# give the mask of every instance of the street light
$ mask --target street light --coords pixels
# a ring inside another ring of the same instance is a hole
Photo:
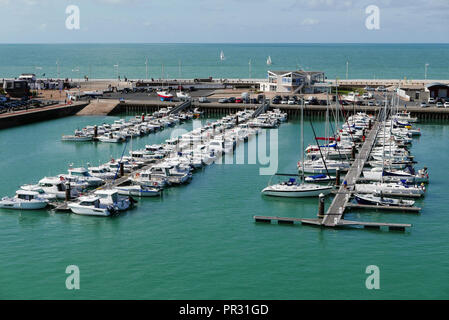
[[[59,62],[60,61],[56,60],[57,72],[57,77],[59,81],[60,75]]]
[[[117,68],[117,76],[116,78],[118,82],[117,87],[118,89],[120,81],[119,80],[119,65],[118,63],[116,64],[112,67]]]
[[[72,69],[72,72],[76,72],[78,75],[78,98],[79,100],[80,94],[80,85],[79,70],[80,72],[79,67],[74,68],[76,69]]]
[[[349,66],[349,61],[347,61],[346,64],[346,80],[348,80]]]
[[[148,80],[148,59],[147,57],[145,62],[146,70],[146,80]]]

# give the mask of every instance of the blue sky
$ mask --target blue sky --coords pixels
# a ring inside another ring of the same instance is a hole
[[[279,42],[300,43],[357,42],[380,43],[387,42],[426,43],[449,43],[449,0],[145,0],[0,0],[0,25],[2,32],[0,43],[28,43],[115,42],[174,43],[183,42],[206,43],[224,43],[228,42],[249,43],[274,43]],[[80,9],[80,30],[68,30],[65,26],[66,15],[65,10],[68,5],[77,5]],[[366,15],[365,8],[370,5],[377,5],[380,10],[380,30],[368,30],[365,26]]]

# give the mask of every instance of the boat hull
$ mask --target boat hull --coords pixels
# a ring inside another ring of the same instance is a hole
[[[293,191],[288,191],[274,190],[269,188],[265,188],[262,192],[263,195],[275,197],[297,198],[312,197],[316,197],[322,194],[326,195],[330,193],[332,189],[332,187],[323,187],[323,188],[311,190],[296,191],[292,190]]]
[[[47,207],[48,203],[43,201],[18,202],[9,200],[0,200],[0,208],[6,209],[25,210],[36,210],[43,209]]]

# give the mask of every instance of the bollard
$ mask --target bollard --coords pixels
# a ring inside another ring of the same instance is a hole
[[[373,129],[372,128],[372,123],[370,118],[368,125],[369,130]]]
[[[94,137],[97,138],[98,132],[98,128],[96,124],[94,127]]]
[[[66,201],[70,201],[71,197],[71,189],[70,182],[68,182],[64,185],[66,186],[65,193],[65,199]]]
[[[340,186],[340,169],[336,169],[336,180],[335,184],[336,186]]]
[[[356,154],[356,147],[354,143],[352,145],[351,155],[351,159],[354,160],[355,160]]]
[[[318,214],[318,218],[323,218],[324,216],[324,202],[325,196],[322,192],[319,196],[319,203]]]
[[[120,162],[120,177],[123,177],[124,175],[124,166],[123,162]]]

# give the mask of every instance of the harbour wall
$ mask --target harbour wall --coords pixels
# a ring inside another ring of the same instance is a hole
[[[169,102],[137,101],[129,101],[118,105],[110,114],[119,113],[150,113],[158,110],[162,108],[178,106],[178,103]],[[250,104],[220,103],[202,103],[192,102],[192,108],[200,108],[208,116],[221,115],[227,113],[235,113],[241,110],[250,109],[256,110],[260,105]],[[397,110],[410,112],[412,117],[418,117],[421,121],[430,120],[438,120],[449,121],[449,109],[432,107],[425,108],[415,107],[406,107],[400,106]],[[370,106],[343,106],[343,110],[344,114],[348,115],[360,112],[364,112],[370,114],[376,114],[382,107]],[[325,117],[328,107],[324,105],[307,105],[304,110],[304,115],[314,117]],[[301,106],[297,105],[271,105],[272,108],[277,108],[285,112],[290,116],[300,116],[301,112]],[[336,109],[335,104],[329,106],[330,117]]]
[[[32,110],[22,111],[18,111],[18,112],[0,115],[0,129],[4,129],[31,123],[48,120],[69,116],[74,115],[88,105],[88,102],[81,102],[68,105],[47,107],[45,108]]]

